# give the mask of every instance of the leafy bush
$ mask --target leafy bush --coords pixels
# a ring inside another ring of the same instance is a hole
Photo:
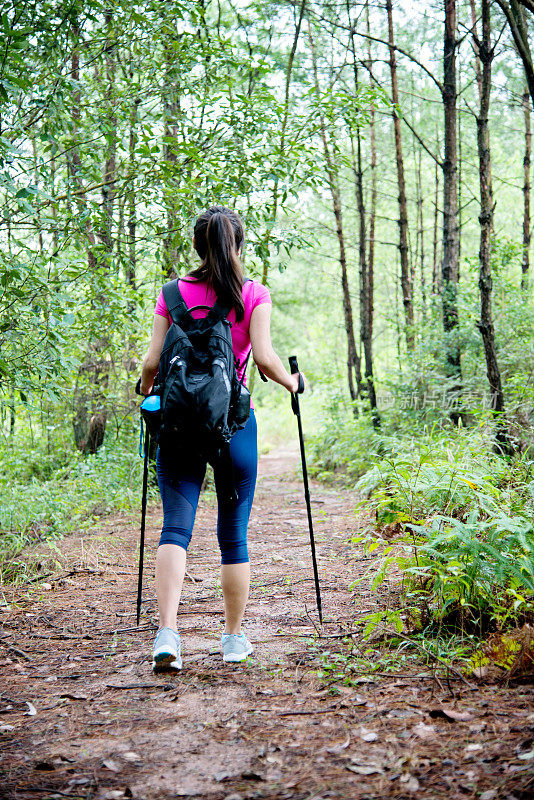
[[[357,487],[370,496],[365,505],[374,511],[379,528],[385,532],[392,527],[399,540],[395,546],[386,543],[377,584],[394,568],[402,570],[405,600],[425,613],[412,613],[412,620],[458,626],[463,630],[485,631],[524,621],[534,610],[534,585],[533,464],[522,459],[511,461],[475,449],[477,435],[465,432],[453,440],[433,438],[407,453],[385,458],[358,481]],[[377,547],[376,537],[369,536],[366,549]]]
[[[315,474],[334,474],[340,469],[362,497],[358,505],[374,518],[376,529],[353,538],[355,543],[364,543],[368,555],[380,552],[382,557],[377,571],[373,563],[374,589],[389,576],[400,577],[408,626],[417,629],[445,628],[481,634],[489,630],[502,629],[528,620],[534,612],[534,465],[525,455],[507,459],[492,452],[492,429],[486,418],[481,418],[477,426],[469,429],[435,424],[431,428],[421,425],[412,434],[406,430],[374,432],[362,419],[346,420],[342,430],[333,421],[326,426],[326,437],[315,439]],[[383,619],[368,620],[367,633]]]
[[[142,474],[142,461],[138,456],[136,440],[133,434],[117,439],[110,436],[95,455],[83,456],[74,449],[63,451],[62,457],[41,451],[38,445],[29,450],[26,460],[21,457],[20,451],[15,454],[3,453],[4,470],[0,481],[0,557],[4,579],[10,576],[8,564],[28,543],[59,538],[65,534],[90,528],[104,515],[111,512],[136,509],[140,501]],[[41,477],[43,473],[47,474],[45,481]]]

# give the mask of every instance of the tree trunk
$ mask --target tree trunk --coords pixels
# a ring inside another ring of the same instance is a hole
[[[374,268],[375,246],[375,233],[377,198],[377,164],[376,141],[375,114],[375,106],[371,102],[370,113],[370,144],[371,160],[370,164],[371,170],[371,199],[369,219],[368,266],[369,301],[370,299],[369,312],[369,334],[372,341],[374,310]],[[373,85],[371,50],[370,39],[367,39],[368,49],[368,58],[371,86]],[[369,7],[367,3],[367,31],[370,35]]]
[[[178,89],[174,75],[173,62],[176,55],[171,42],[165,44],[165,82],[163,102],[164,125],[163,140],[163,158],[166,170],[166,180],[163,186],[164,198],[166,213],[166,231],[163,240],[163,271],[168,280],[177,276],[179,270],[178,261],[178,248],[175,241],[178,228],[178,211],[174,187],[177,171],[177,155],[175,145],[179,128],[177,124],[179,109]]]
[[[438,229],[439,207],[439,178],[438,163],[436,160],[435,165],[434,184],[435,188],[434,205],[433,234],[433,258],[432,281],[432,293],[436,295],[440,294],[440,288],[441,284],[440,277],[440,271],[438,267]]]
[[[457,173],[458,169],[457,148],[457,130],[456,35],[456,0],[445,0],[443,109],[444,110],[443,209],[443,237],[442,292],[443,322],[446,337],[446,359],[449,376],[455,383],[451,390],[456,394],[461,388],[461,367],[458,334],[458,303],[457,299],[459,276],[459,242]]]
[[[115,46],[111,38],[113,21],[112,12],[108,7],[104,14],[105,35],[104,54],[105,67],[102,88],[103,104],[106,110],[105,124],[106,128],[102,182],[102,210],[101,223],[97,233],[102,247],[96,248],[96,239],[87,214],[86,233],[89,242],[88,253],[88,263],[90,275],[100,281],[100,277],[109,275],[113,254],[113,215],[115,198],[117,127],[115,104],[115,71],[116,65]],[[78,448],[85,453],[95,453],[103,442],[107,423],[106,392],[109,375],[110,363],[105,354],[109,344],[105,323],[102,319],[100,327],[101,335],[88,341],[86,358],[79,371],[74,398],[75,411],[73,423],[75,439]],[[81,190],[77,196],[79,211],[85,211],[88,205],[81,177],[81,158],[76,145],[72,152],[72,173]],[[75,39],[72,53],[71,76],[74,81],[79,81],[79,28],[76,21],[72,26]],[[74,94],[72,111],[73,121],[73,136],[77,136],[80,119],[80,92],[77,87]],[[107,297],[99,290],[92,298],[93,310],[97,320],[107,303]]]
[[[375,117],[375,106],[371,102],[369,123],[370,133],[370,149],[371,159],[370,163],[371,173],[371,192],[369,222],[368,253],[367,269],[368,287],[368,336],[372,348],[374,312],[374,269],[375,247],[375,233],[377,198],[377,163]],[[380,417],[378,411],[378,405],[376,397],[375,381],[373,372],[372,377],[372,407],[376,411],[372,415],[374,428],[380,427]],[[367,42],[368,66],[371,85],[373,80],[372,72],[371,41],[368,37]],[[367,2],[366,15],[367,34],[370,34],[369,6]],[[370,360],[372,366],[372,351],[370,352]]]
[[[525,91],[523,98],[523,105],[525,128],[525,148],[523,162],[523,175],[524,179],[523,186],[524,210],[523,215],[523,244],[522,267],[522,280],[521,285],[523,290],[527,290],[529,279],[530,253],[531,229],[530,196],[531,192],[531,177],[530,173],[532,145],[531,118],[531,110],[528,91]]]
[[[366,388],[374,426],[379,427],[379,421],[373,372],[372,334],[373,285],[370,279],[369,268],[366,256],[366,236],[365,209],[363,188],[361,141],[359,128],[357,134],[357,179],[356,183],[357,193],[357,201],[359,220],[359,251],[360,273],[360,334],[364,352]]]
[[[399,247],[401,270],[401,282],[406,328],[406,340],[408,349],[412,351],[414,343],[413,285],[408,256],[408,218],[402,142],[401,121],[395,109],[399,106],[399,98],[392,7],[392,0],[386,0],[386,7],[388,19],[389,45],[389,61],[394,109],[392,113],[393,121],[398,184],[399,228]]]
[[[137,139],[137,127],[138,109],[140,102],[140,98],[136,97],[133,102],[130,113],[129,142],[129,147],[128,162],[130,175],[129,178],[130,181],[128,193],[128,218],[127,222],[128,228],[128,264],[126,274],[126,281],[129,287],[134,291],[136,287],[136,239],[137,225],[136,202],[136,185],[134,176],[136,169],[135,154],[135,150]],[[131,87],[133,84],[134,77],[133,66],[130,63],[129,77]]]
[[[358,234],[359,244],[360,292],[360,335],[364,354],[366,391],[371,410],[372,419],[375,427],[379,427],[380,423],[377,406],[373,374],[372,339],[372,329],[371,325],[373,304],[373,287],[369,279],[369,271],[366,248],[366,215],[363,186],[362,150],[360,127],[356,128],[356,155],[353,147],[353,170],[355,175],[356,191],[356,203],[358,212],[359,228]],[[354,36],[351,34],[355,90],[357,96],[359,89],[358,72]]]
[[[102,341],[92,341],[87,343],[87,356],[79,371],[74,394],[74,405],[73,428],[76,446],[84,453],[94,453],[103,442],[106,424],[106,413],[100,407],[103,372],[105,377],[105,371],[100,353],[102,349]],[[76,194],[76,202],[79,213],[85,216],[85,234],[87,242],[87,252],[88,272],[91,277],[95,276],[98,268],[98,261],[96,255],[96,239],[87,210],[88,204],[82,178],[82,162],[78,147],[78,142],[81,113],[81,94],[78,84],[80,79],[79,62],[80,27],[76,17],[72,23],[73,46],[71,58],[71,78],[75,86],[72,99],[72,138],[74,143],[70,153],[69,168],[71,176],[78,187]]]
[[[424,203],[422,183],[422,152],[420,148],[416,160],[416,183],[417,205],[417,226],[416,249],[416,261],[419,260],[420,272],[421,306],[423,321],[426,316],[426,304],[427,300],[426,295],[425,256],[424,229],[424,222],[423,207]]]
[[[105,151],[105,160],[103,176],[102,196],[103,212],[103,224],[99,237],[105,249],[105,268],[110,268],[113,251],[113,211],[115,196],[117,129],[117,123],[114,94],[115,88],[115,60],[114,45],[109,37],[112,26],[112,17],[111,10],[107,7],[105,14],[106,39],[105,44],[105,84],[104,99],[106,110],[106,127],[107,131]]]
[[[479,58],[482,64],[480,88],[480,106],[477,118],[477,144],[479,164],[480,198],[480,217],[479,284],[481,308],[480,320],[478,324],[483,340],[491,399],[491,407],[495,413],[501,415],[504,410],[504,400],[495,344],[495,334],[492,316],[491,240],[493,221],[493,201],[491,171],[491,158],[488,120],[491,91],[491,75],[492,61],[494,56],[490,39],[490,0],[481,0],[482,10],[482,40],[478,42]]]
[[[321,110],[319,115],[320,129],[323,146],[327,179],[332,198],[333,210],[336,223],[336,232],[339,248],[339,258],[341,270],[341,280],[345,326],[347,338],[347,377],[349,392],[353,403],[361,393],[361,361],[356,348],[353,320],[352,304],[350,293],[341,203],[337,171],[330,149],[324,116]],[[318,99],[320,95],[315,48],[309,24],[308,31],[312,56],[315,88]],[[354,406],[355,415],[358,409]]]
[[[280,136],[280,153],[279,158],[281,162],[285,158],[285,141],[289,112],[290,90],[294,58],[296,51],[300,34],[302,22],[306,5],[306,0],[301,0],[298,19],[296,23],[292,46],[288,59],[286,70],[285,83],[284,112]],[[270,262],[269,257],[269,250],[272,233],[277,218],[279,202],[279,177],[277,173],[274,180],[272,209],[271,216],[271,223],[265,234],[263,245],[264,259],[262,274],[262,284],[266,285],[268,278],[269,266]]]
[[[516,0],[511,0],[508,2],[505,0],[497,0],[498,5],[500,6],[505,15],[509,25],[517,51],[522,61],[532,104],[534,105],[534,63],[530,46],[530,34],[522,5]]]

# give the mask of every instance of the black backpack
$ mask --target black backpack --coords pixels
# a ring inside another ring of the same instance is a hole
[[[147,422],[163,453],[170,455],[173,461],[180,462],[182,454],[188,458],[198,455],[212,464],[219,485],[224,482],[224,496],[229,502],[236,499],[232,476],[229,442],[234,433],[245,426],[250,414],[250,393],[236,375],[241,365],[235,359],[232,347],[231,324],[226,318],[232,307],[217,301],[214,306],[198,306],[188,309],[179,289],[178,280],[173,280],[163,286],[163,295],[172,323],[166,334],[161,354],[154,393],[160,396],[161,405],[158,418]],[[208,315],[195,320],[190,312],[199,308],[208,308]]]

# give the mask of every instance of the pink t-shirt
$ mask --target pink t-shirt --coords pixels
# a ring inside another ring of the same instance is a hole
[[[249,328],[252,311],[259,305],[265,303],[271,303],[269,290],[263,285],[256,281],[250,280],[243,284],[242,292],[244,303],[244,319],[236,323],[235,309],[231,310],[227,317],[232,326],[231,330],[233,350],[234,354],[240,366],[237,377],[242,378],[244,363],[250,350],[250,341]],[[199,305],[213,306],[217,298],[213,289],[208,287],[207,283],[187,278],[179,280],[179,289],[186,304],[189,308]],[[161,290],[156,303],[155,313],[168,318],[169,324],[172,322]],[[192,312],[193,318],[200,318],[207,315],[207,310],[199,309]]]

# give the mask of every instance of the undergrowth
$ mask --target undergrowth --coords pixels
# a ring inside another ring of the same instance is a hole
[[[369,572],[362,580],[371,579],[373,590],[386,582],[398,590],[391,595],[398,598],[391,607],[370,613],[362,622],[364,636],[370,639],[405,634],[427,641],[449,642],[445,650],[457,658],[457,640],[466,641],[465,657],[476,648],[476,640],[520,626],[534,619],[534,462],[525,453],[506,457],[494,453],[491,425],[486,418],[468,429],[445,424],[405,426],[374,431],[366,419],[334,418],[313,442],[314,474],[324,479],[338,478],[355,488],[357,509],[369,522],[351,541],[369,557]]]
[[[33,442],[33,446],[11,448],[5,445],[2,455],[2,473],[0,477],[0,577],[3,582],[17,581],[22,575],[28,578],[28,561],[19,554],[28,545],[43,541],[52,542],[69,533],[89,530],[106,514],[137,509],[140,505],[143,463],[138,453],[138,442],[133,434],[117,438],[110,435],[96,454],[84,456],[73,447],[65,444],[62,452],[48,452],[45,443]]]

